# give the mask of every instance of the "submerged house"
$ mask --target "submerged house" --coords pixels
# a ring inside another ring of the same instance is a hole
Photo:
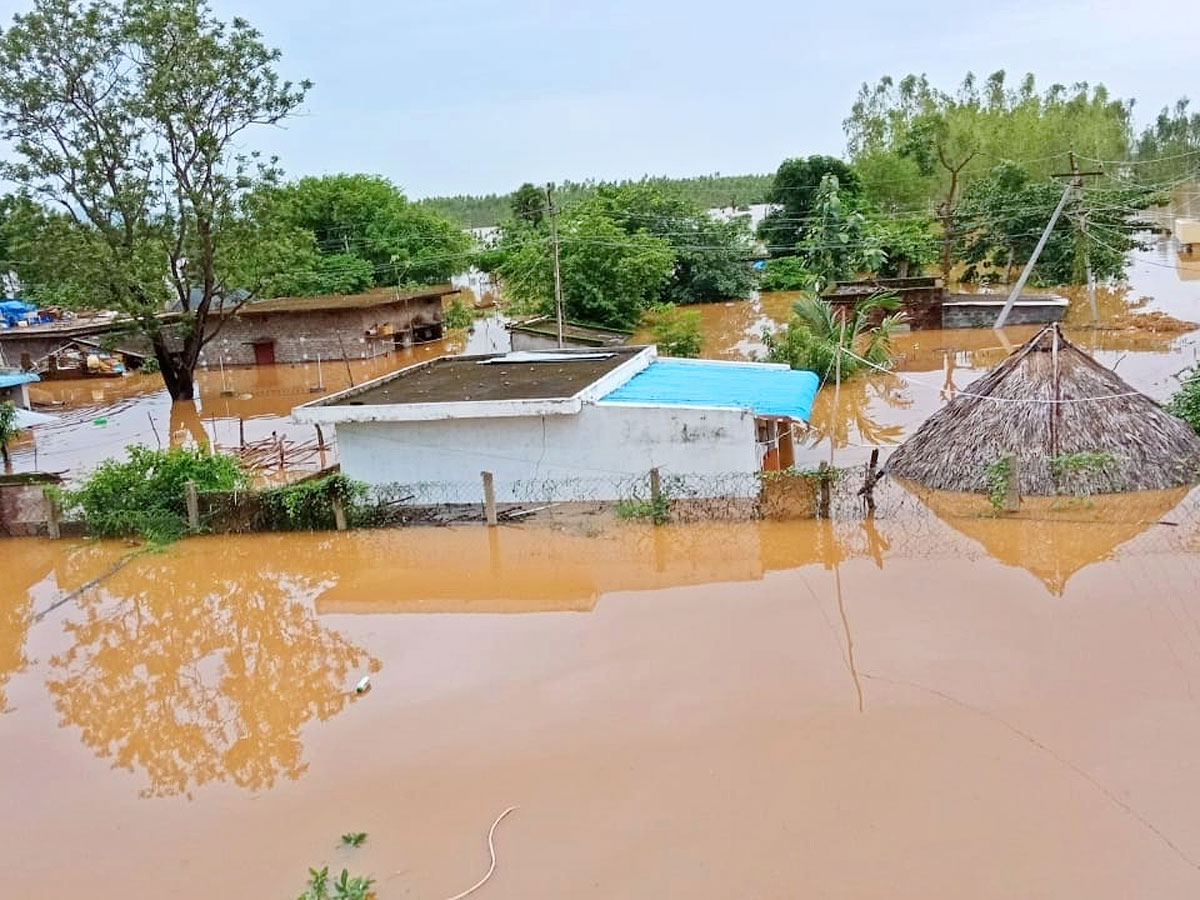
[[[987,374],[968,385],[953,400],[928,419],[889,459],[885,468],[890,474],[936,489],[985,493],[989,490],[988,467],[1010,453],[1016,458],[1019,492],[1034,495],[1110,493],[1169,488],[1193,483],[1200,479],[1200,437],[1191,428],[1068,341],[1056,323],[1046,327]]]
[[[31,406],[28,390],[28,384],[40,381],[40,377],[36,373],[9,368],[0,368],[0,402],[10,402],[19,409],[28,410]]]
[[[507,325],[512,351],[555,349],[559,348],[557,322],[553,316],[544,315],[528,319],[515,321]],[[616,347],[628,344],[633,335],[632,331],[597,326],[576,322],[566,321],[563,328],[563,347],[595,348]]]
[[[217,337],[207,347],[200,362],[204,365],[262,365],[305,362],[316,359],[369,358],[383,355],[401,347],[438,340],[443,336],[443,298],[458,291],[445,283],[402,293],[392,288],[378,289],[360,294],[277,298],[249,302],[219,313],[223,320]]]
[[[794,427],[808,420],[818,386],[817,376],[782,365],[658,358],[655,347],[625,347],[602,350],[561,350],[437,358],[293,409],[297,422],[335,426],[343,473],[373,485],[409,485],[430,503],[473,503],[482,500],[481,471],[493,472],[497,501],[618,499],[629,494],[632,479],[644,479],[651,468],[688,480],[689,496],[755,496],[757,474],[765,467],[787,466],[794,462]]]
[[[895,294],[912,329],[969,328],[992,327],[1007,299],[1007,294],[977,293],[950,293],[940,277],[927,276],[835,282],[822,296],[836,308],[846,308],[879,293]],[[1059,295],[1023,293],[1016,299],[1007,319],[1008,325],[1056,323],[1062,321],[1069,307],[1069,300]]]

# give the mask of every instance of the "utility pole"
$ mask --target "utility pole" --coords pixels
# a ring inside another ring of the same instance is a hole
[[[993,327],[998,330],[1003,327],[1016,300],[1024,288],[1033,268],[1045,246],[1053,229],[1068,201],[1082,186],[1082,176],[1103,175],[1103,171],[1078,172],[1073,151],[1070,155],[1072,171],[1067,173],[1056,173],[1051,177],[1072,179],[1067,183],[1059,202],[1048,223],[1004,305]],[[1093,299],[1093,315],[1096,315]]]
[[[1096,296],[1094,275],[1090,260],[1090,248],[1087,219],[1087,210],[1082,208],[1083,188],[1083,176],[1103,174],[1102,171],[1083,173],[1079,171],[1075,155],[1072,150],[1069,155],[1071,174],[1077,199],[1081,204],[1079,219],[1079,224],[1084,250],[1088,298],[1092,315],[1093,324],[1098,324],[1099,319]]]
[[[553,184],[546,185],[547,210],[550,223],[552,249],[553,253],[554,289],[558,348],[564,347],[564,328],[563,305],[561,282],[559,244],[557,226],[557,210],[554,205],[553,196]]]

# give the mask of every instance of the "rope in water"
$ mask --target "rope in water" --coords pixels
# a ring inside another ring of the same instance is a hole
[[[485,875],[476,883],[466,890],[446,900],[461,900],[474,892],[488,881],[496,869],[497,860],[493,838],[496,828],[503,819],[519,807],[513,806],[503,811],[492,824],[488,834],[488,844],[490,856],[490,865]]]

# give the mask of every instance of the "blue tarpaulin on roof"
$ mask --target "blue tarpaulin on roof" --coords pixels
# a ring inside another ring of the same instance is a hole
[[[682,359],[657,359],[647,368],[602,398],[603,403],[620,403],[750,409],[757,415],[788,417],[808,421],[820,382],[814,373],[770,365]]]
[[[40,377],[36,373],[30,372],[23,372],[12,371],[8,372],[0,371],[0,388],[8,388],[24,384],[36,382],[40,381]]]

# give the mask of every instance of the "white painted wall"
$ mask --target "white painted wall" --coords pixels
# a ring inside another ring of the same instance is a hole
[[[482,502],[481,470],[494,472],[497,502],[528,502],[538,499],[618,499],[628,496],[633,478],[644,479],[651,468],[658,467],[664,478],[674,475],[753,475],[759,468],[753,413],[744,410],[587,404],[575,415],[397,422],[340,423],[335,426],[342,469],[349,477],[373,484],[420,484],[415,502]],[[752,477],[734,481],[736,492],[750,496],[755,490]],[[729,496],[731,483],[712,479],[713,495]]]

